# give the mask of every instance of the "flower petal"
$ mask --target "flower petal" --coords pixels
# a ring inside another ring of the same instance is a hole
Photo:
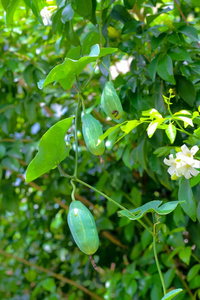
[[[192,155],[195,155],[196,153],[199,149],[197,145],[196,145],[192,147],[190,151]]]
[[[184,154],[188,154],[186,153],[190,152],[187,146],[184,144],[185,145],[181,146],[181,149]]]

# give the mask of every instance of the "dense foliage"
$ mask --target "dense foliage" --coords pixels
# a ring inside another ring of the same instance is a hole
[[[164,158],[181,151],[181,145],[186,144],[189,148],[200,145],[199,113],[200,97],[200,45],[199,41],[200,27],[200,5],[198,0],[108,0],[101,1],[91,0],[1,0],[0,15],[0,169],[1,236],[0,257],[0,299],[43,299],[47,300],[66,299],[141,299],[160,300],[163,296],[162,286],[154,258],[152,232],[155,233],[157,253],[167,292],[180,288],[184,290],[174,298],[178,300],[200,299],[200,232],[199,175],[189,179],[185,178],[185,171],[176,178],[170,178]],[[92,266],[88,256],[81,252],[74,242],[67,223],[67,217],[74,183],[76,187],[74,196],[90,210],[95,219],[99,235],[100,247],[93,257],[101,272],[97,272]],[[89,152],[83,137],[81,117],[84,111],[100,122],[105,134],[96,139],[105,143],[106,149],[101,159]],[[105,84],[110,79],[122,103],[123,113],[120,119],[108,118],[102,107],[101,97]],[[64,176],[62,169],[68,174],[73,174],[77,162],[78,166],[74,182]],[[106,200],[104,194],[121,204],[120,213],[116,204]],[[33,157],[39,157],[37,168],[33,163]],[[149,202],[154,200],[161,201],[167,206],[160,206],[162,202]],[[76,131],[78,138],[78,149],[76,145]],[[28,165],[30,172],[25,176]],[[194,156],[200,159],[198,151]],[[76,113],[77,123],[73,120]]]

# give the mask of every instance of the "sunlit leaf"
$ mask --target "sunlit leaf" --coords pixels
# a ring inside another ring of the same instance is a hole
[[[172,145],[176,137],[176,131],[177,133],[176,129],[176,125],[175,127],[171,122],[167,127],[165,131]]]
[[[124,123],[126,123],[124,122],[122,123],[121,123],[109,128],[105,133],[98,138],[98,144],[96,145],[98,145],[106,138],[113,132],[118,128]]]
[[[47,76],[43,84],[43,88],[44,87],[51,83],[55,81],[59,81],[63,80],[68,81],[68,88],[71,88],[76,75],[79,75],[86,66],[88,64],[92,62],[94,62],[99,58],[108,54],[110,54],[115,52],[118,50],[115,48],[104,48],[100,49],[98,44],[97,44],[93,46],[92,46],[90,54],[87,56],[82,57],[78,60],[73,60],[69,58],[65,58],[65,61],[61,64],[60,64],[53,68]],[[40,83],[40,87],[41,89],[42,84],[41,80]]]
[[[180,288],[178,289],[176,289],[169,292],[160,300],[171,300],[172,299],[181,292],[184,291]]]
[[[179,117],[174,117],[174,119],[176,119],[180,120],[184,122],[184,127],[187,127],[189,125],[193,127],[194,127],[194,125],[191,119],[187,117],[181,116],[177,116]]]
[[[141,218],[147,213],[152,212],[156,213],[160,215],[165,215],[171,213],[177,206],[177,205],[181,203],[183,201],[173,201],[162,204],[163,201],[155,200],[153,201],[151,201],[135,209],[127,211],[128,210],[122,210],[118,212],[118,215],[121,217],[125,216],[130,219],[133,220],[137,220]]]
[[[71,117],[58,122],[49,129],[42,137],[40,141],[39,146],[38,152],[34,159],[30,163],[27,169],[26,176],[26,182],[28,183],[32,181],[47,172],[58,164],[65,159],[69,152],[69,148],[67,148],[64,138],[73,121],[73,117]]]

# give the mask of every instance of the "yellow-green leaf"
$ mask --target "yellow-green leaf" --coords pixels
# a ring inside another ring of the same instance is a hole
[[[175,140],[177,131],[175,126],[171,123],[167,126],[167,127],[165,131],[171,143],[172,145],[174,141]]]

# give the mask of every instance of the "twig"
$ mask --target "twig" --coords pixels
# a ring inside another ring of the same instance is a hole
[[[0,253],[5,256],[9,258],[15,259],[15,260],[20,262],[24,264],[34,268],[40,271],[50,275],[55,278],[68,284],[76,287],[92,297],[92,299],[103,300],[103,298],[102,298],[90,291],[86,288],[76,282],[64,277],[60,274],[55,273],[43,267],[39,266],[24,259],[13,255],[4,251],[5,250],[0,249]]]
[[[186,19],[186,18],[183,13],[180,7],[177,2],[177,0],[174,0],[174,2],[182,17],[187,26],[189,26],[189,24]]]

